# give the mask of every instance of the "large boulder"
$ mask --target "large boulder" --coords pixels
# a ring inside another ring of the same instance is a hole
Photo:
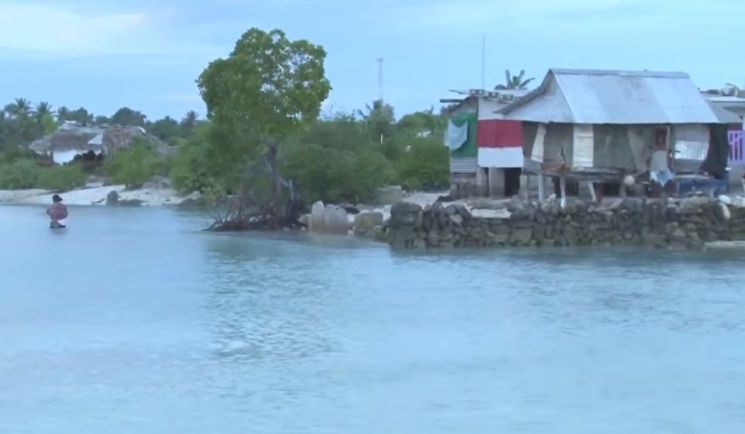
[[[137,207],[142,206],[145,202],[139,199],[122,199],[117,191],[113,190],[107,194],[106,202],[106,206],[129,207]]]
[[[422,210],[420,205],[403,201],[401,201],[394,204],[391,209],[390,227],[395,228],[409,226],[414,227]]]
[[[383,226],[375,226],[369,234],[373,239],[380,242],[384,242],[385,240],[385,230]]]
[[[320,200],[312,205],[311,212],[308,218],[308,227],[309,231],[319,233],[346,234],[349,229],[349,218],[347,212],[342,208],[332,205],[325,205]]]
[[[462,204],[458,203],[454,203],[447,206],[445,210],[448,215],[459,215],[464,220],[469,220],[472,216],[470,212],[466,206]]]
[[[349,217],[345,209],[332,205],[327,205],[325,209],[325,232],[336,234],[345,234],[349,231],[350,223]]]
[[[730,220],[731,218],[731,212],[729,208],[725,203],[721,202],[717,203],[715,209],[715,213],[718,219],[725,222]]]
[[[325,206],[323,202],[319,201],[313,204],[311,208],[311,212],[308,219],[308,229],[313,232],[325,232]]]
[[[356,215],[354,221],[354,229],[355,233],[360,234],[366,234],[371,232],[375,227],[383,225],[384,217],[382,213],[377,211],[365,211]]]
[[[118,206],[119,204],[119,195],[117,191],[113,190],[107,194],[106,202],[106,206]]]

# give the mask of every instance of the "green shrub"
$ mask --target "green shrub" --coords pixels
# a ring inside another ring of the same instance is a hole
[[[40,170],[37,187],[49,190],[62,191],[70,190],[85,185],[86,179],[86,175],[83,170],[79,165],[74,164],[67,166],[58,166]]]
[[[371,198],[376,188],[384,186],[392,179],[393,172],[390,163],[383,154],[374,149],[359,149],[355,150],[333,149],[314,144],[296,144],[287,146],[284,153],[282,172],[285,177],[293,180],[302,192],[305,199],[310,202],[320,200],[333,202],[344,201],[364,201]]]
[[[156,175],[163,171],[163,161],[148,144],[140,141],[134,144],[131,148],[120,151],[111,159],[107,161],[105,170],[112,182],[130,187],[139,186],[150,180]]]
[[[385,150],[380,144],[370,139],[369,135],[354,118],[342,116],[330,121],[318,121],[307,130],[286,141],[281,148],[280,163],[281,172],[284,177],[293,180],[307,202],[319,200],[331,202],[348,201],[365,201],[371,198],[376,188],[384,186],[392,180],[394,174],[391,163],[384,154]]]
[[[405,149],[396,165],[398,180],[405,188],[415,190],[421,189],[428,190],[447,188],[449,184],[449,157],[447,148],[438,140],[433,138],[420,138],[408,140]]]
[[[222,178],[219,167],[215,171],[212,167],[217,167],[213,159],[209,158],[211,126],[208,124],[197,129],[191,138],[180,144],[176,153],[170,162],[169,176],[174,187],[177,191],[184,193],[191,193],[197,191],[203,193],[213,192],[219,190],[218,185]]]
[[[27,159],[22,159],[8,164],[0,165],[0,188],[7,189],[23,189],[32,188],[36,186],[39,176],[39,167],[33,160]]]
[[[0,166],[13,163],[20,160],[35,160],[37,157],[36,153],[27,149],[19,147],[11,147],[0,153]]]

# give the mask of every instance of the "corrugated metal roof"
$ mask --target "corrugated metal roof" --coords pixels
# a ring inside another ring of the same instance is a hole
[[[711,101],[707,101],[709,105],[721,123],[732,124],[739,124],[743,122],[740,116],[724,107]]]
[[[719,123],[718,119],[687,74],[679,72],[619,71],[551,69],[540,86],[529,95],[499,111],[508,119],[547,123],[610,124],[670,124],[693,123]]]

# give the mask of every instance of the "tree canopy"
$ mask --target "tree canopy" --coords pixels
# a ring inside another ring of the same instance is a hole
[[[357,112],[362,118],[373,139],[381,143],[383,143],[386,138],[390,138],[393,133],[395,121],[394,111],[393,107],[385,103],[382,99],[374,100],[372,106],[366,105],[366,111],[357,110]]]
[[[314,120],[319,116],[321,103],[328,97],[331,87],[325,76],[324,64],[326,53],[322,47],[304,40],[290,41],[281,30],[264,31],[254,28],[241,35],[228,59],[219,59],[210,63],[198,79],[199,88],[208,110],[208,116],[222,137],[216,145],[234,161],[236,156],[244,156],[250,159],[255,158],[263,151],[262,145],[275,144],[304,124]]]
[[[65,106],[61,106],[57,111],[57,118],[60,123],[65,122],[73,122],[85,125],[90,125],[94,123],[94,118],[93,114],[89,113],[85,108],[81,107],[75,110],[72,110]]]
[[[209,198],[225,196],[250,200],[251,207],[292,216],[281,207],[293,208],[298,198],[308,201],[365,201],[372,198],[376,188],[395,183],[410,189],[438,189],[448,185],[448,151],[439,138],[446,124],[444,116],[432,108],[404,115],[396,122],[393,107],[381,100],[374,101],[363,109],[319,120],[320,108],[331,89],[324,67],[326,52],[322,47],[304,40],[291,40],[280,30],[264,31],[253,28],[243,34],[228,57],[212,61],[198,78],[197,85],[207,107],[207,119],[202,121],[194,110],[175,118],[168,116],[150,122],[142,112],[123,106],[110,117],[96,116],[83,107],[73,109],[60,105],[56,110],[47,102],[34,103],[21,97],[0,109],[0,176],[0,184],[14,187],[40,185],[76,185],[85,175],[82,166],[52,173],[37,164],[37,157],[26,147],[33,141],[51,132],[65,122],[102,126],[106,125],[139,126],[171,145],[174,153],[167,159],[143,142],[106,160],[103,173],[114,181],[134,185],[144,183],[155,174],[169,173],[175,188],[186,193],[199,190]],[[522,73],[513,80],[515,87],[529,84]]]
[[[164,118],[156,121],[149,126],[149,132],[160,139],[164,141],[168,142],[175,138],[180,137],[182,131],[179,122],[168,116]]]
[[[133,126],[146,127],[146,116],[139,111],[134,110],[128,107],[122,107],[113,114],[110,120],[112,124],[124,126]]]

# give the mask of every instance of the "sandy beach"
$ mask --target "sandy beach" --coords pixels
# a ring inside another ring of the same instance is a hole
[[[169,188],[145,188],[134,190],[126,190],[125,185],[112,185],[106,186],[93,184],[87,187],[59,194],[64,198],[65,204],[72,206],[105,206],[108,193],[115,190],[119,196],[119,200],[128,201],[132,200],[141,201],[141,206],[178,206],[185,200],[195,198],[195,194],[189,195],[182,195]],[[46,205],[50,203],[51,197],[54,192],[40,189],[27,189],[25,190],[0,190],[0,204],[17,205]]]

